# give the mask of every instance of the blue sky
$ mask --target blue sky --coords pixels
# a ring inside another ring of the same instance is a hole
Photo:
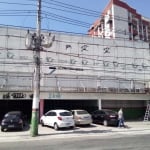
[[[42,28],[52,30],[71,32],[78,33],[87,33],[88,27],[91,24],[95,21],[104,9],[105,7],[109,2],[109,0],[42,0],[42,10],[43,14],[42,23]],[[1,0],[0,3],[0,24],[19,26],[30,27],[36,28],[36,8],[37,0]],[[150,0],[123,0],[127,3],[132,7],[136,9],[138,13],[139,13],[146,17],[150,18],[150,12],[149,8],[150,4]],[[81,15],[81,13],[85,13],[86,9],[91,10],[85,15]],[[76,8],[70,6],[76,6],[81,8],[81,10],[76,10]],[[66,18],[70,22],[68,23],[64,23]],[[23,14],[19,12],[23,11],[25,10],[27,11]],[[95,10],[94,15],[89,15]],[[76,23],[76,25],[72,25],[72,23]],[[75,12],[77,13],[70,13],[72,12],[76,11]],[[69,5],[64,5],[67,4]],[[83,12],[80,11],[82,10]],[[61,21],[60,19],[61,16]]]

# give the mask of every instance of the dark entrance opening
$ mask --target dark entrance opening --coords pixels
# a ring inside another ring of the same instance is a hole
[[[97,100],[45,100],[44,105],[44,113],[52,109],[65,109],[69,110],[74,109],[84,109],[88,111],[89,113],[97,109],[98,109],[98,106],[97,102],[98,104]]]
[[[0,120],[3,118],[4,114],[8,112],[8,111],[12,111],[19,110],[23,112],[27,117],[27,118],[29,121],[31,117],[32,107],[32,100],[0,100]]]

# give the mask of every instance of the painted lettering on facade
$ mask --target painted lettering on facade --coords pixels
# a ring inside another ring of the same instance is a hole
[[[61,98],[61,94],[59,93],[49,93],[49,97],[50,99],[54,99]]]
[[[15,98],[13,99],[22,98],[26,98],[26,94],[24,93],[19,92],[13,93],[7,92],[9,93],[3,94],[3,98],[6,99]]]

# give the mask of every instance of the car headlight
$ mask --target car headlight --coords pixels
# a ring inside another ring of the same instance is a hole
[[[6,125],[7,123],[6,122],[2,120],[1,125]]]

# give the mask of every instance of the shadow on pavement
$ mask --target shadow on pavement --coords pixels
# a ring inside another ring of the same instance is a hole
[[[63,134],[61,135],[66,134],[64,135],[69,134],[67,135],[71,134],[75,134],[73,135],[80,134],[84,135],[83,134],[85,135],[86,134],[99,133],[105,133],[112,132],[112,129],[107,128],[109,129],[98,129],[94,130],[94,128],[98,127],[95,125],[91,125],[89,126],[77,126],[73,129],[63,128],[56,131],[54,129],[53,132],[49,131],[52,133],[42,133],[38,135],[40,136],[55,135],[59,135]],[[50,128],[52,127],[48,127],[46,128]],[[90,130],[85,130],[88,129]]]

